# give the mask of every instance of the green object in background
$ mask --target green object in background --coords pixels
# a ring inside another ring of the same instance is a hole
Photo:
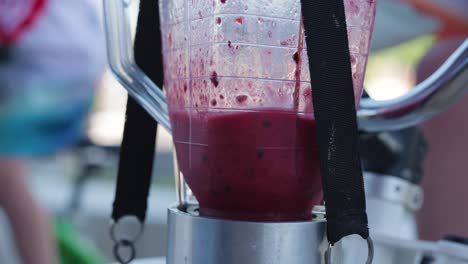
[[[372,78],[379,72],[375,72],[376,66],[380,64],[384,64],[393,61],[397,61],[404,64],[409,65],[415,68],[417,67],[417,65],[434,43],[436,39],[431,35],[423,36],[410,41],[391,48],[386,49],[372,54],[370,54],[367,67],[367,73],[366,78]]]
[[[435,37],[431,35],[426,35],[401,44],[397,46],[383,50],[374,54],[370,56],[370,61],[377,60],[389,60],[394,59],[410,65],[416,66],[422,58],[427,52],[435,42]]]
[[[95,249],[81,239],[75,228],[71,222],[66,219],[60,218],[62,219],[56,219],[54,225],[55,236],[57,241],[60,260],[60,264],[101,264],[105,263],[103,259]]]
[[[427,35],[393,47],[370,54],[368,61],[364,86],[369,95],[375,99],[380,100],[386,100],[399,97],[407,92],[416,85],[416,75],[418,64],[435,42],[435,38],[431,35]]]

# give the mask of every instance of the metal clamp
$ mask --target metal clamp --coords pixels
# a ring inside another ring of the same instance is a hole
[[[366,195],[367,198],[374,198],[387,201],[401,204],[412,211],[416,211],[422,207],[424,195],[421,187],[415,184],[413,184],[405,180],[389,175],[380,175],[373,173],[366,172],[364,176]]]
[[[370,236],[365,240],[367,241],[368,249],[368,256],[366,262],[366,264],[372,264],[374,256],[374,247],[373,242]],[[328,247],[325,253],[325,264],[329,264],[333,263],[331,261],[333,245],[329,242],[328,245]]]
[[[325,221],[326,219],[326,209],[324,205],[317,205],[313,207],[312,212],[313,220],[316,221]]]

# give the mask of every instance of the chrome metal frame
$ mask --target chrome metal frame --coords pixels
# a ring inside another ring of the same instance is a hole
[[[468,90],[468,38],[460,46],[445,62],[441,67],[428,78],[415,87],[405,95],[392,100],[381,101],[377,101],[370,99],[362,99],[358,113],[359,126],[361,130],[370,132],[401,129],[416,125],[425,121],[444,111],[464,95]]]

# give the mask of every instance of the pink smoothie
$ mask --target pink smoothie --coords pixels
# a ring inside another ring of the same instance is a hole
[[[200,112],[172,111],[171,118],[179,166],[188,184],[199,201],[201,215],[229,219],[257,221],[299,221],[311,219],[311,208],[322,202],[322,192],[319,168],[318,147],[316,141],[315,121],[312,116],[272,109],[248,112]]]

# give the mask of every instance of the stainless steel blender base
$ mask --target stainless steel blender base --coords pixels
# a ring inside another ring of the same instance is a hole
[[[168,247],[167,264],[291,264],[322,264],[323,253],[327,245],[325,238],[325,221],[274,223],[251,222],[224,220],[197,216],[175,206],[168,208]]]

